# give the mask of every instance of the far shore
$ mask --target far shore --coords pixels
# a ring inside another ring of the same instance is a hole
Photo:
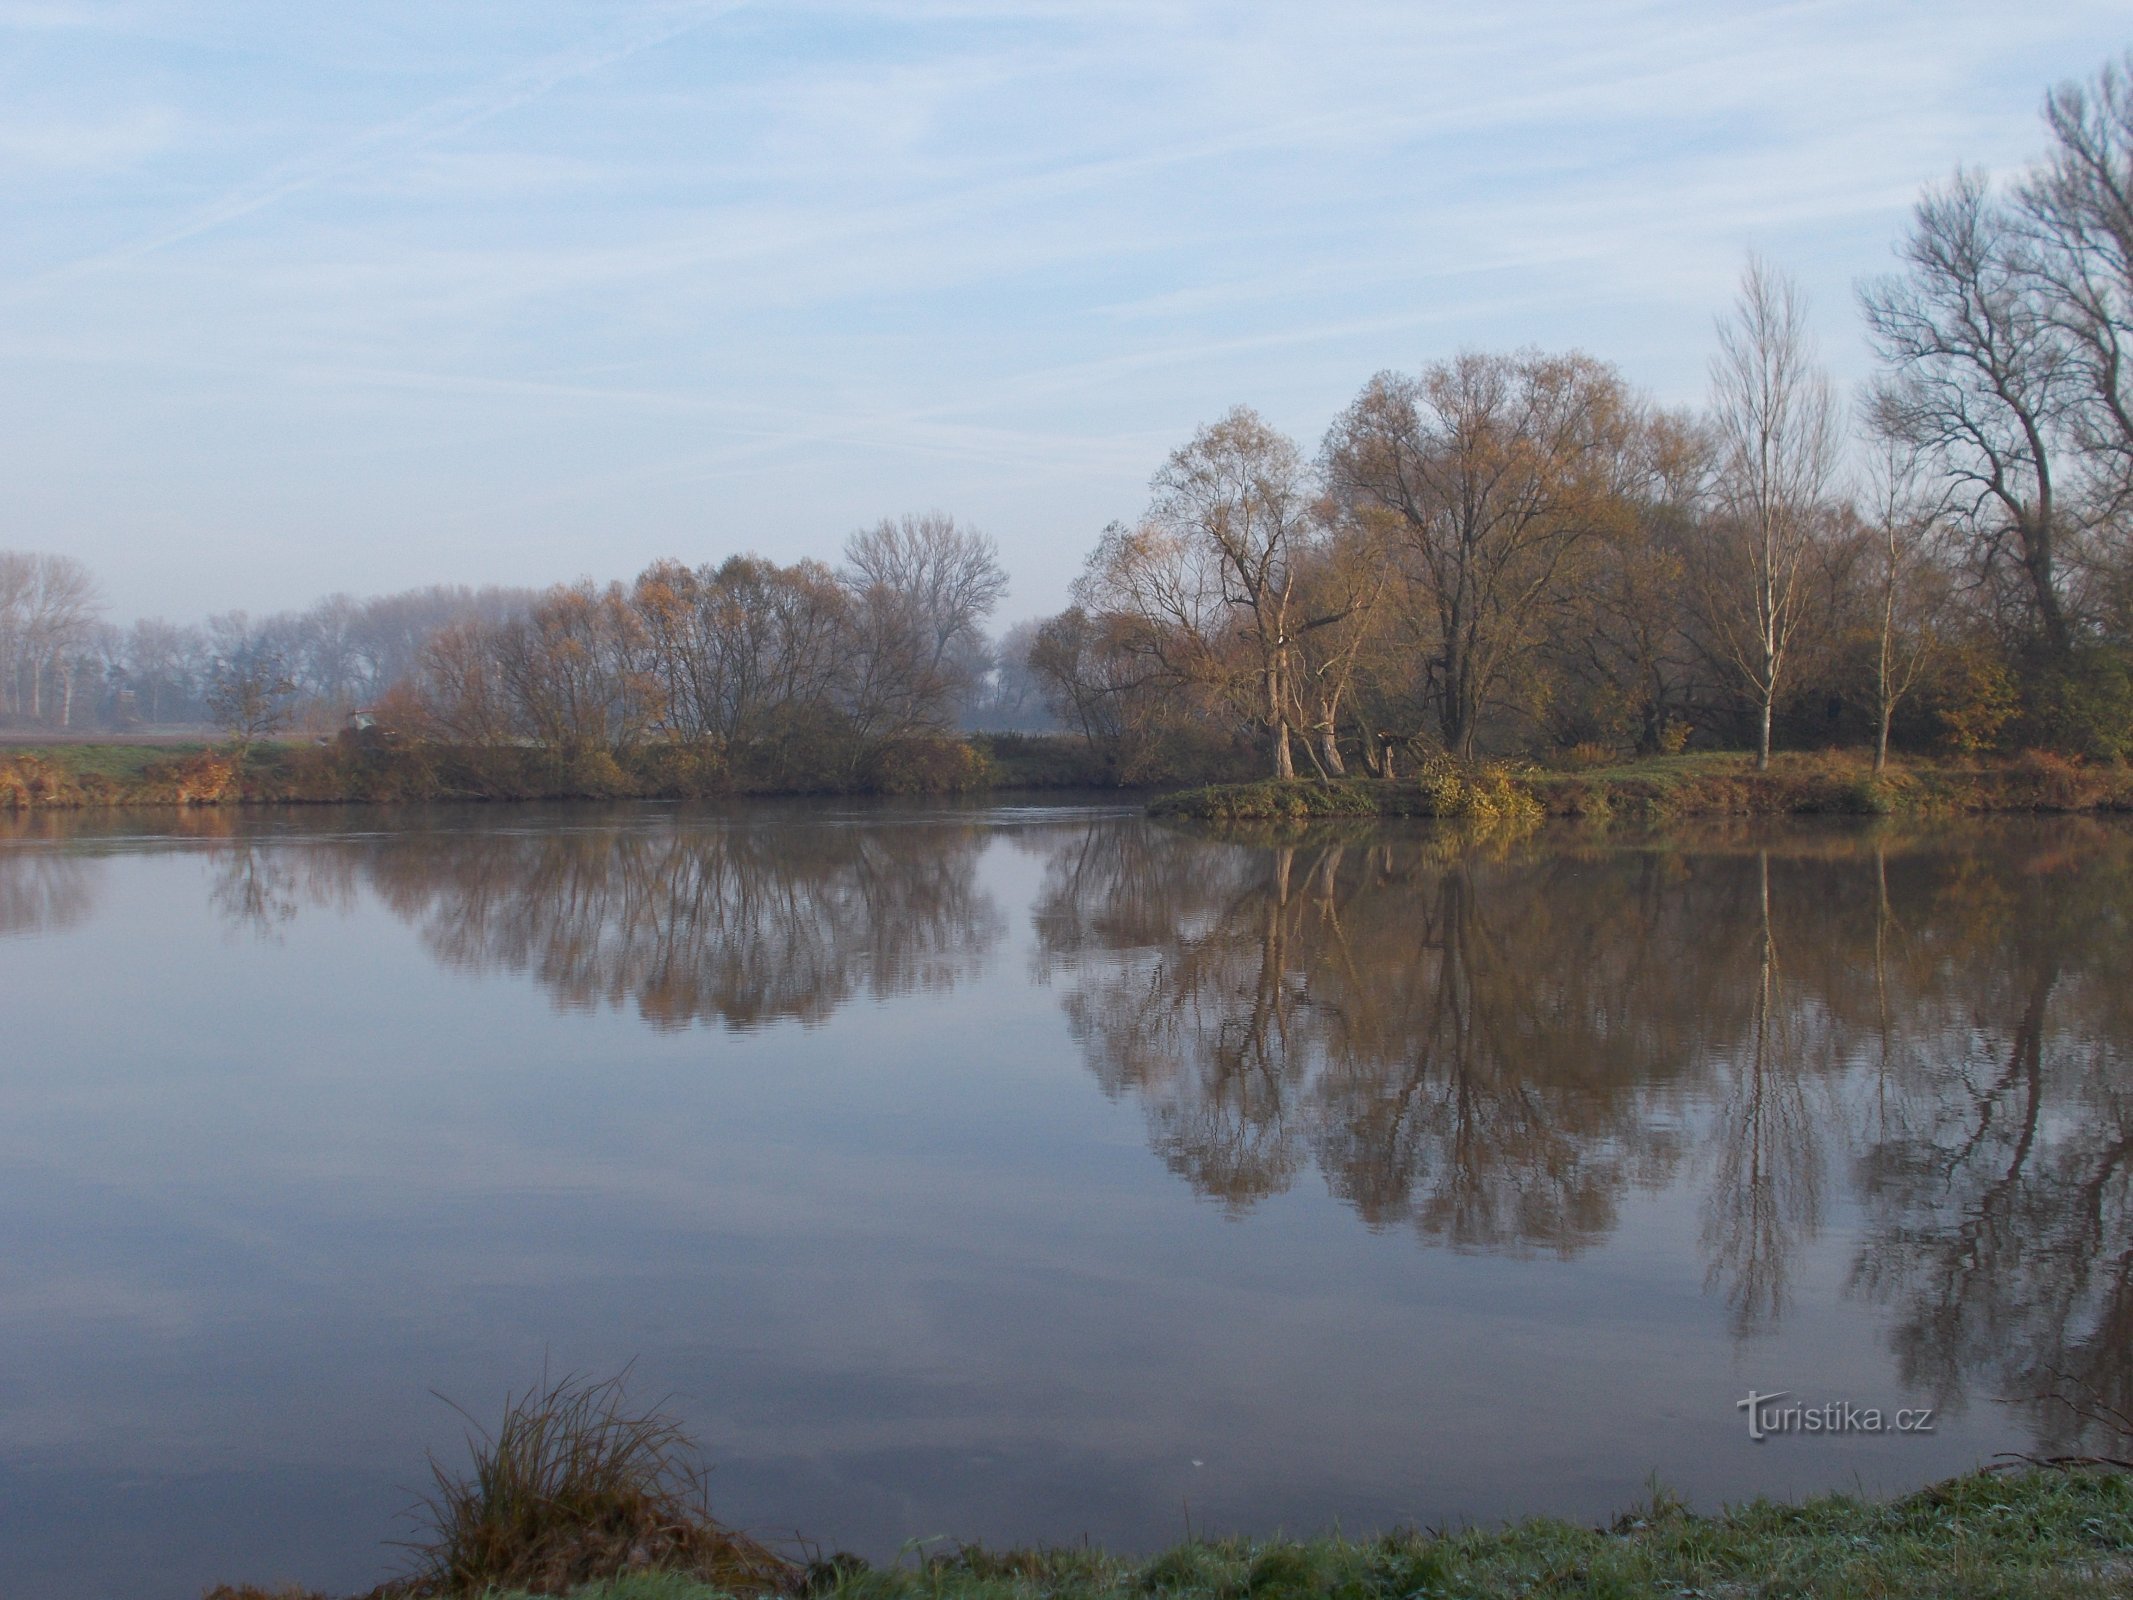
[[[1764,770],[1743,752],[1699,752],[1572,766],[1530,762],[1439,762],[1416,775],[1308,777],[1194,783],[1124,772],[1113,756],[1072,735],[984,734],[909,740],[857,762],[768,762],[667,745],[564,754],[520,745],[475,749],[432,743],[283,738],[240,750],[190,737],[132,735],[59,739],[0,735],[0,813],[66,809],[477,802],[758,799],[816,796],[940,796],[1046,792],[1106,792],[1147,801],[1151,815],[1206,824],[1289,823],[1338,818],[1455,818],[1498,825],[1557,818],[1653,824],[1698,817],[1817,815],[1956,817],[1989,813],[2133,813],[2133,765],[2082,761],[2041,751],[1965,759],[1902,757],[1877,771],[1862,752],[1779,753]]]

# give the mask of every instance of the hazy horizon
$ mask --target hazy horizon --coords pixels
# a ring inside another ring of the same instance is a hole
[[[16,491],[0,546],[65,552],[96,571],[115,617],[293,609],[326,593],[630,576],[655,556],[834,556],[849,530],[889,513],[940,507],[994,535],[1015,583],[998,622],[1054,610],[1104,522],[1140,510],[1149,473],[1200,424],[1244,402],[1309,446],[1371,373],[1478,347],[1585,348],[1667,403],[1700,397],[1713,320],[1751,247],[1803,280],[1829,364],[1847,382],[1868,370],[1851,286],[1881,270],[1917,192],[1961,163],[2006,170],[2042,147],[2037,105],[2049,84],[2089,73],[2129,41],[2121,5],[1524,5],[1453,17],[1412,5],[1011,4],[958,0],[362,8],[342,15],[241,4],[92,3],[0,3],[8,108],[0,114],[5,460]]]

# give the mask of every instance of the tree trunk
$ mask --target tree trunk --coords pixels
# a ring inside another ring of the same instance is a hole
[[[1768,770],[1771,758],[1774,690],[1766,690],[1761,697],[1759,723],[1759,734],[1756,767],[1758,771]]]
[[[1294,769],[1287,722],[1283,707],[1279,667],[1277,662],[1268,661],[1264,675],[1268,717],[1274,739],[1273,756],[1275,777],[1282,780],[1294,779]]]

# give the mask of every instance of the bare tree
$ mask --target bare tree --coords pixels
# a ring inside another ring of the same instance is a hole
[[[1720,448],[1715,484],[1721,513],[1710,533],[1701,574],[1711,624],[1720,648],[1754,698],[1758,713],[1757,766],[1769,766],[1773,711],[1806,598],[1804,580],[1825,511],[1825,495],[1839,446],[1838,406],[1827,378],[1816,363],[1805,323],[1805,302],[1795,283],[1751,256],[1732,316],[1718,324],[1719,352],[1712,362],[1713,420]]]
[[[2017,217],[2031,247],[2023,263],[2042,296],[2044,312],[2065,340],[2064,353],[2074,392],[2068,401],[2078,444],[2094,468],[2093,486],[2101,495],[2096,520],[2118,523],[2133,500],[2133,237],[2133,51],[2103,67],[2090,83],[2065,83],[2048,95],[2044,114],[2054,142],[2045,160],[2016,190]]]
[[[949,727],[975,690],[989,661],[983,625],[1008,588],[994,540],[939,511],[884,520],[850,536],[840,577],[855,602],[859,652],[855,659],[855,709],[872,731],[888,734]]]
[[[2074,402],[2066,339],[2033,292],[2033,260],[1979,173],[1959,173],[1949,185],[1924,197],[1901,249],[1908,271],[1864,286],[1860,294],[1871,337],[1888,368],[1875,404],[1884,426],[1920,452],[1947,481],[1950,498],[1981,572],[1994,579],[2011,555],[2021,575],[2022,592],[2050,653],[2063,656],[2071,641],[2058,568],[2060,522],[2053,437]]]
[[[12,712],[41,723],[57,709],[62,723],[71,722],[78,659],[89,644],[102,607],[94,577],[86,566],[72,557],[46,553],[0,552],[0,713]]]
[[[1867,486],[1866,509],[1872,534],[1872,569],[1875,589],[1875,681],[1876,723],[1874,771],[1885,771],[1892,720],[1899,702],[1919,684],[1934,659],[1939,641],[1938,616],[1945,597],[1934,555],[1946,510],[1945,499],[1926,488],[1916,452],[1876,414],[1873,419],[1876,449]]]
[[[240,638],[219,655],[212,669],[206,703],[210,715],[229,735],[240,757],[248,753],[253,745],[287,724],[297,687],[289,675],[279,652],[264,642]]]

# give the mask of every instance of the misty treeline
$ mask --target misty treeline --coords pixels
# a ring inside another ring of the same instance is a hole
[[[942,513],[890,518],[850,536],[839,567],[808,559],[786,566],[748,554],[693,568],[679,561],[655,562],[630,583],[559,585],[503,621],[455,623],[432,639],[416,672],[380,703],[386,716],[465,751],[538,745],[583,786],[621,782],[606,766],[619,756],[652,754],[637,776],[686,792],[732,781],[767,786],[954,786],[978,776],[971,751],[948,737],[1000,701],[1016,675],[1000,672],[984,624],[1008,587],[993,540]]]
[[[431,639],[449,624],[502,619],[524,609],[536,596],[529,590],[435,587],[363,600],[336,593],[306,609],[257,618],[233,611],[194,625],[147,618],[123,627],[106,619],[97,581],[86,565],[66,555],[0,551],[0,725],[61,729],[150,725],[221,725],[248,686],[256,691],[272,725],[335,726],[348,711],[369,704],[415,672]]]
[[[1816,361],[1800,293],[1779,269],[1752,259],[1718,332],[1706,405],[1671,411],[1640,398],[1614,369],[1581,353],[1475,353],[1372,379],[1311,454],[1242,407],[1202,430],[1158,471],[1145,515],[1109,529],[1089,559],[1071,609],[1041,627],[1030,658],[1059,714],[1146,777],[1200,772],[1248,738],[1258,771],[1386,772],[1408,753],[1497,751],[1662,752],[1697,743],[1749,747],[1899,743],[1970,751],[2033,745],[2116,759],[2133,745],[2133,168],[2133,54],[2047,97],[2048,153],[2009,183],[1964,171],[1923,197],[1899,246],[1900,270],[1859,290],[1879,375],[1848,405]]]
[[[68,556],[0,553],[0,661],[8,671],[0,717],[38,727],[206,724],[251,740],[285,729],[334,732],[357,710],[394,732],[475,747],[542,747],[573,763],[657,742],[688,747],[811,781],[850,773],[888,746],[973,725],[1010,729],[1046,719],[1025,666],[1028,629],[1010,630],[998,648],[983,626],[1007,587],[993,541],[939,513],[888,519],[851,537],[839,567],[806,560],[787,567],[750,555],[698,567],[663,560],[626,585],[583,582],[540,590],[434,588],[364,600],[336,594],[305,610],[255,620],[237,612],[185,627],[150,618],[123,629],[103,620],[93,575]]]

